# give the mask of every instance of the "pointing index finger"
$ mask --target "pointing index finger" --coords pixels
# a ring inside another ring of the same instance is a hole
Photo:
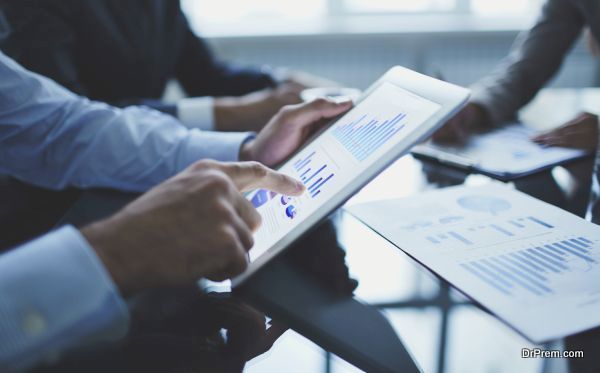
[[[257,162],[242,162],[236,164],[229,172],[225,170],[234,182],[238,189],[242,192],[259,188],[266,189],[282,194],[292,196],[300,196],[304,191],[304,186],[300,181],[281,173],[273,170]]]

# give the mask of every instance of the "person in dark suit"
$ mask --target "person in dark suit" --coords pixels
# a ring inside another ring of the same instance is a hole
[[[8,36],[0,45],[2,50],[28,69],[51,78],[75,93],[117,106],[146,105],[178,117],[183,124],[189,127],[229,131],[234,130],[259,130],[283,105],[299,102],[299,92],[305,84],[273,74],[273,70],[239,67],[216,58],[205,41],[194,34],[177,0],[99,0],[91,1],[69,0],[6,0],[3,5],[4,15],[11,30]],[[190,98],[172,104],[163,103],[161,98],[170,79],[176,79]]]
[[[77,94],[116,106],[145,105],[177,117],[183,125],[207,130],[230,131],[259,131],[283,105],[300,102],[299,93],[308,83],[306,75],[287,78],[266,68],[241,67],[217,59],[206,42],[193,33],[181,9],[179,0],[2,0],[0,4],[0,48],[28,69],[49,77]],[[0,239],[0,251],[44,232],[51,228],[79,195],[79,190],[51,191],[28,185],[0,175],[0,222],[9,233]],[[160,100],[170,79],[178,80],[188,97],[171,105]]]

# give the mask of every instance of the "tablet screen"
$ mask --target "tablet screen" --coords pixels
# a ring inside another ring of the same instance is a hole
[[[278,194],[265,190],[258,190],[252,193],[248,197],[262,217],[262,224],[255,234],[255,244],[249,252],[249,259],[252,263],[297,226],[301,224],[326,201],[345,187],[348,183],[374,164],[379,158],[401,142],[407,135],[434,115],[442,106],[387,82],[384,82],[368,96],[281,167],[279,171],[302,181],[306,187],[306,191],[300,197],[291,197]]]

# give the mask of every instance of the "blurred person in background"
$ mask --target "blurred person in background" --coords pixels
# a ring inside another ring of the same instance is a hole
[[[535,25],[529,30],[519,35],[509,54],[491,74],[474,85],[470,103],[433,136],[433,140],[439,142],[460,142],[465,140],[472,134],[516,119],[518,111],[529,102],[550,80],[559,70],[566,56],[586,27],[588,43],[595,49],[600,38],[600,3],[594,0],[547,0]],[[596,151],[598,142],[598,118],[595,112],[581,114],[554,130],[540,134],[531,140],[543,145],[570,147]]]
[[[0,52],[0,173],[47,188],[98,187],[146,193],[112,216],[79,229],[67,224],[0,255],[0,372],[23,371],[78,347],[115,342],[128,331],[129,313],[124,299],[145,291],[163,287],[193,285],[200,277],[219,281],[241,274],[248,265],[247,252],[253,245],[253,233],[261,223],[260,215],[241,192],[263,187],[285,195],[301,195],[304,190],[302,183],[267,168],[282,162],[327,121],[351,108],[351,101],[337,103],[323,99],[284,108],[256,135],[250,132],[213,132],[185,128],[173,117],[142,107],[119,109],[75,95],[49,79],[26,70]],[[3,227],[0,236],[11,234]]]
[[[144,105],[174,116],[186,127],[220,131],[259,131],[283,105],[300,103],[299,93],[304,87],[331,83],[305,73],[284,71],[278,69],[241,67],[218,59],[204,40],[193,33],[178,0],[98,0],[90,1],[68,0],[7,0],[0,2],[1,49],[28,69],[51,78],[77,94],[117,106]],[[59,192],[33,186],[5,177],[0,177],[0,202],[4,207],[0,213],[0,222],[10,234],[0,238],[0,250],[31,238],[51,228],[79,196],[81,191],[75,188]],[[174,103],[163,102],[162,98],[169,80],[176,80],[188,96]]]
[[[143,104],[175,116],[186,126],[225,131],[259,131],[283,105],[300,103],[299,93],[303,88],[331,82],[300,72],[287,72],[281,69],[241,67],[229,62],[219,60],[212,51],[206,41],[194,34],[180,6],[180,1],[160,0],[101,0],[89,1],[67,0],[5,0],[2,6],[4,17],[10,28],[10,34],[0,45],[3,51],[26,68],[51,78],[75,93],[120,107]],[[177,81],[189,97],[172,104],[161,101],[168,82],[173,79]]]

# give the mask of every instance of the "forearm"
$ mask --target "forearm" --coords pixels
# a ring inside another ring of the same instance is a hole
[[[189,96],[212,96],[216,97],[227,96],[239,96],[267,88],[275,87],[277,83],[268,70],[257,68],[236,66],[230,63],[219,60],[205,41],[194,34],[189,28],[186,21],[182,21],[187,29],[185,37],[185,46],[176,69],[176,77]]]
[[[472,101],[485,106],[493,122],[497,123],[514,119],[519,109],[529,102],[535,95],[551,78],[559,69],[568,51],[574,43],[582,29],[584,22],[582,15],[572,2],[565,0],[550,0],[544,7],[540,18],[532,29],[520,35],[510,53],[490,75],[473,86]]]
[[[127,333],[129,316],[126,306],[114,284],[95,253],[74,227],[64,227],[0,256],[0,371],[22,371],[73,348],[95,343],[115,341]]]
[[[145,106],[147,107],[175,117],[177,117],[177,105],[172,103],[167,103],[160,99],[140,98],[133,98],[129,99],[108,102],[108,104],[117,107],[121,108],[125,108],[129,106]]]
[[[187,129],[173,117],[141,107],[131,107],[121,110],[76,96],[46,78],[26,71],[12,61],[0,55],[0,73],[2,77],[0,86],[0,172],[39,185],[52,188],[62,188],[67,186],[90,187],[105,187],[136,191],[143,191],[180,171],[197,160],[206,158],[224,161],[237,161],[241,144],[248,138],[248,134],[242,133],[221,134]]]

